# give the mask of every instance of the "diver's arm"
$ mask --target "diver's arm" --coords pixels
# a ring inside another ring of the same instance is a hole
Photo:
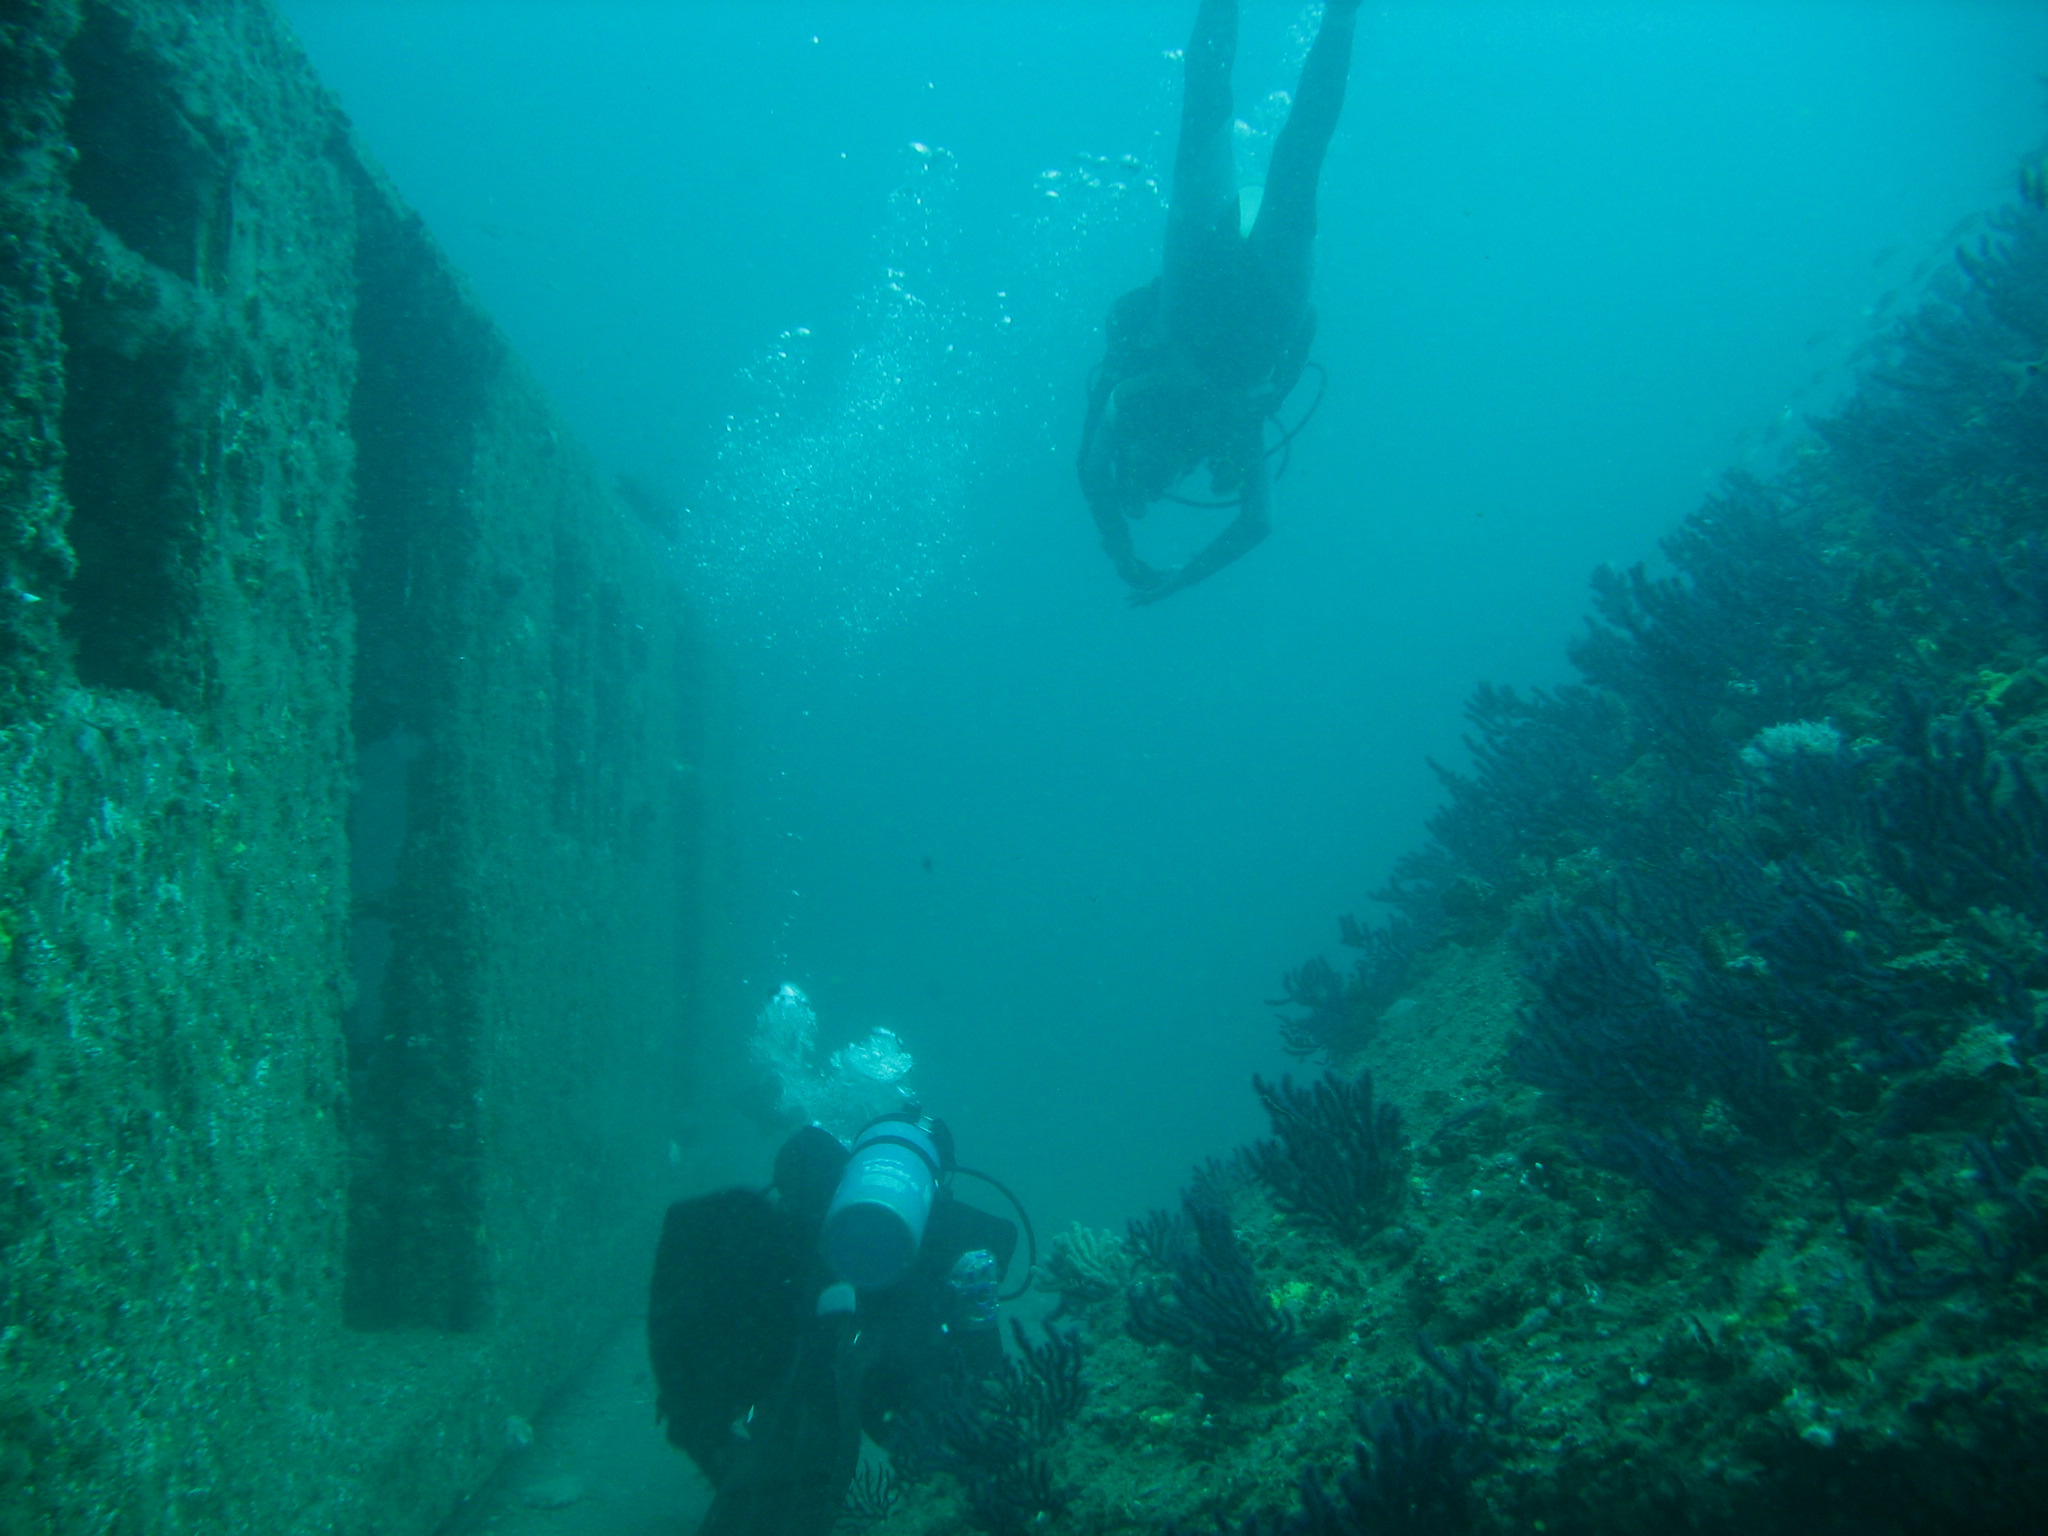
[[[1254,509],[1250,492],[1254,479],[1264,483],[1264,472],[1262,468],[1247,478],[1245,504],[1237,519],[1182,567],[1167,573],[1158,585],[1133,592],[1128,599],[1133,606],[1146,605],[1200,582],[1239,558],[1265,539],[1270,531],[1270,518],[1264,506]]]
[[[1118,424],[1110,401],[1119,384],[1142,370],[1147,353],[1155,344],[1151,333],[1157,314],[1160,281],[1156,278],[1120,296],[1112,307],[1105,326],[1105,357],[1089,379],[1086,414],[1076,463],[1078,478],[1105,547],[1123,580],[1135,588],[1144,589],[1160,581],[1159,573],[1136,556],[1116,471]]]
[[[1102,544],[1121,578],[1138,593],[1156,588],[1162,579],[1161,573],[1136,555],[1129,522],[1119,502],[1111,495],[1097,495],[1091,490],[1089,497],[1090,510],[1101,536]]]
[[[830,1536],[858,1463],[861,1433],[859,1396],[871,1355],[860,1352],[852,1288],[835,1284],[820,1296],[816,1318],[800,1339],[794,1358],[768,1400],[753,1409],[750,1430],[700,1527],[698,1536]]]
[[[1080,483],[1104,547],[1121,578],[1134,589],[1145,590],[1160,583],[1160,573],[1137,557],[1116,471],[1117,418],[1108,405],[1111,388],[1091,390],[1090,410],[1078,465]]]
[[[1091,478],[1098,481],[1103,473],[1102,465],[1096,453],[1106,407],[1116,382],[1107,360],[1090,376],[1086,411],[1076,466],[1085,494],[1094,499]]]

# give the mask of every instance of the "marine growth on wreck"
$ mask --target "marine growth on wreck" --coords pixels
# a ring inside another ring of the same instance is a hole
[[[683,1529],[806,1434],[804,1529],[741,1516],[712,1536],[1921,1536],[2032,1536],[2048,1512],[2048,151],[1940,263],[1878,301],[1847,393],[1711,492],[1646,564],[1597,572],[1567,681],[1479,685],[1456,766],[1421,767],[1429,691],[1450,721],[1471,669],[1434,653],[1534,566],[1611,529],[1571,500],[1608,495],[1647,522],[1726,422],[1656,434],[1716,393],[1793,387],[1735,347],[1672,359],[1642,412],[1618,409],[1637,331],[1766,304],[1777,275],[1718,271],[1804,217],[1845,315],[1869,206],[1913,230],[1932,203],[1869,176],[1836,206],[1786,176],[1774,205],[1724,142],[1717,215],[1655,147],[1714,122],[1792,153],[1900,114],[1874,80],[1970,30],[1884,22],[1871,69],[1708,83],[1651,133],[1649,75],[1618,67],[1600,114],[1554,86],[1610,58],[1539,7],[1243,6],[1267,72],[1208,120],[1223,159],[1270,167],[1325,23],[1362,24],[1343,136],[1325,69],[1315,159],[1331,151],[1316,317],[1288,313],[1287,384],[1175,490],[1092,506],[1082,406],[1180,399],[1171,368],[1112,380],[1103,309],[1160,270],[1191,11],[1213,66],[1237,6],[1006,6],[725,6],[334,7],[286,0],[39,0],[0,9],[0,1536],[459,1536]],[[858,1278],[824,1240],[855,1162],[917,1216],[884,1278]],[[1484,149],[1524,127],[1481,87],[1520,74],[1581,133]],[[894,1314],[930,1373],[846,1409]],[[1274,971],[1350,888],[1364,902],[1263,994],[1214,979]],[[1974,201],[1955,169],[2006,129],[1987,109],[1923,177]],[[1351,852],[1411,821],[1436,783],[1425,842],[1386,869]],[[1955,46],[1956,79],[2025,51],[2002,21]],[[1845,387],[1832,326],[1805,343],[1806,393]],[[1630,469],[1515,505],[1530,482],[1613,456]],[[1824,6],[1773,36],[1871,40]],[[1764,9],[1696,32],[1751,57]],[[1240,181],[1220,232],[1288,201]],[[1519,652],[1536,600],[1475,650]],[[1146,514],[1128,563],[1091,546]],[[536,136],[496,145],[482,107]],[[1811,122],[1771,93],[1812,84]]]

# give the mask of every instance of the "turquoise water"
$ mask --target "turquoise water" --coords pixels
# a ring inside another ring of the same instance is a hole
[[[2048,11],[2018,4],[1367,6],[1347,106],[1323,179],[1318,296],[1329,397],[1296,445],[1268,543],[1203,587],[1133,612],[1098,549],[1070,467],[1103,310],[1155,267],[1188,6],[341,4],[285,5],[320,74],[602,464],[675,516],[676,550],[735,675],[739,965],[732,1031],[785,980],[803,986],[836,1037],[896,1029],[969,1160],[1010,1177],[1047,1225],[1110,1224],[1170,1198],[1190,1163],[1262,1128],[1246,1080],[1286,1065],[1268,1006],[1282,972],[1335,942],[1334,914],[1361,912],[1440,796],[1425,759],[1455,762],[1472,683],[1558,681],[1595,564],[1641,559],[1728,467],[1774,468],[1853,375],[1859,346],[2010,187],[2016,158],[2039,139]],[[1300,6],[1248,6],[1236,80],[1252,164],[1309,29]],[[1200,514],[1160,509],[1140,538],[1185,547],[1205,534]]]

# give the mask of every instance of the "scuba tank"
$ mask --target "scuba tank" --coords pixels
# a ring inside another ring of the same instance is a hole
[[[905,1275],[917,1257],[933,1205],[954,1170],[952,1137],[944,1124],[913,1107],[873,1120],[859,1132],[825,1215],[820,1249],[836,1277],[861,1289],[889,1287]]]

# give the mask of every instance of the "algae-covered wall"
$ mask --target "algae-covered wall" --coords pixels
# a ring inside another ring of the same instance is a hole
[[[655,538],[612,500],[418,224],[382,184],[266,4],[95,1],[0,6],[0,1214],[0,1531],[430,1530],[552,1384],[635,1299],[690,1061],[699,870],[697,734],[705,682]]]

